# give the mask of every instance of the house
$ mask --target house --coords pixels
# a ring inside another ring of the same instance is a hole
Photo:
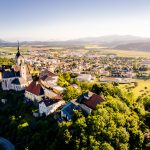
[[[77,98],[76,102],[80,104],[79,105],[82,109],[84,111],[88,114],[91,114],[91,111],[96,109],[96,106],[105,100],[100,96],[92,92],[87,92],[81,95]]]
[[[112,82],[124,84],[135,82],[135,80],[131,78],[121,78],[107,77],[102,77],[101,79],[100,77],[100,82],[107,82],[114,83]]]
[[[53,98],[57,96],[58,95],[54,92],[52,92],[54,91],[50,89],[42,86],[44,90],[44,96],[49,98]]]
[[[92,77],[90,74],[81,74],[76,78],[80,81],[91,81]]]
[[[77,104],[72,102],[68,102],[61,110],[61,118],[65,120],[70,121],[73,117],[74,110],[79,110],[79,108]]]
[[[54,99],[57,100],[57,101],[62,99],[62,98],[59,94],[55,93],[52,89],[46,87],[42,84],[41,80],[37,80],[39,81],[33,81],[28,85],[30,86],[26,87],[25,91],[25,95],[26,99],[32,101],[38,106],[39,104],[43,99],[44,98]]]
[[[110,82],[113,83],[111,82],[119,83],[121,80],[121,78],[107,77],[101,77],[100,80],[100,82]]]
[[[33,101],[37,106],[39,102],[43,100],[44,94],[44,90],[41,84],[40,80],[38,81],[33,81],[28,85],[30,86],[26,87],[25,92],[25,98],[28,98],[26,99]]]
[[[99,70],[100,75],[103,76],[109,76],[110,74],[110,72],[102,68]]]
[[[52,84],[49,86],[55,93],[60,94],[62,94],[64,91],[66,89],[57,85]]]
[[[148,66],[146,67],[150,68],[150,60],[145,60],[141,61],[140,65],[144,66]]]
[[[44,99],[46,100],[42,100],[39,104],[39,111],[40,115],[45,114],[47,116],[52,113],[56,111],[59,107],[65,104],[65,101],[61,100],[49,99]]]
[[[57,80],[58,80],[58,76],[51,72],[46,69],[40,73],[39,78],[43,84],[43,85],[48,86],[51,84],[56,84]]]

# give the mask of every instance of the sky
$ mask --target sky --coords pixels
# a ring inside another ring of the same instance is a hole
[[[144,37],[150,37],[150,0],[0,0],[0,39],[12,41],[19,40],[21,41],[26,40],[63,40],[76,39],[86,37],[95,37],[109,35],[132,35]]]

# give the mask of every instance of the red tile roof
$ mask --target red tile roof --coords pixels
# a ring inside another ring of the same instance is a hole
[[[96,106],[105,100],[100,96],[94,93],[88,98],[90,99],[83,99],[82,102],[84,104],[87,106],[92,109],[96,109]],[[90,93],[92,93],[91,91]]]
[[[26,92],[27,91],[38,96],[45,94],[44,93],[44,91],[40,83],[40,81],[35,81],[37,82],[33,81],[32,81],[28,87],[26,88]]]

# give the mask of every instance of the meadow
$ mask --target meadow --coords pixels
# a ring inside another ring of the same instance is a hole
[[[141,95],[143,94],[148,95],[146,94],[150,93],[150,80],[140,80],[142,79],[138,80],[139,79],[135,80],[136,84],[136,87],[134,83],[128,84],[119,84],[119,87],[123,90],[124,90],[128,91],[133,92],[133,93],[135,97],[136,98],[137,98]]]
[[[102,51],[106,54],[111,54],[109,53],[114,54],[120,57],[134,57],[138,58],[139,57],[150,58],[150,52],[145,51],[141,51],[129,50],[131,51],[127,50],[120,50],[110,49],[106,49]]]

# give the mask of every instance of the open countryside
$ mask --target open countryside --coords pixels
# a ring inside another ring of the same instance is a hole
[[[87,0],[12,0],[0,0],[0,150],[150,150],[150,18],[150,1],[146,0]]]

